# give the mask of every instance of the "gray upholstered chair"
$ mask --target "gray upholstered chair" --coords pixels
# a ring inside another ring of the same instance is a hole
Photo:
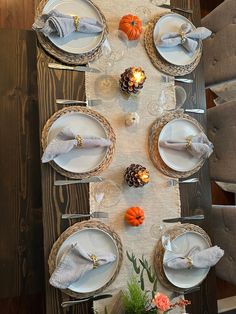
[[[225,104],[214,107],[207,110],[208,130],[208,136],[210,140],[214,146],[214,151],[209,160],[210,168],[210,175],[212,180],[223,182],[232,183],[236,183],[236,100],[232,100],[234,101],[226,102]]]
[[[222,279],[232,284],[236,285],[236,232],[236,206],[213,205],[212,210],[212,232],[214,244],[218,245],[220,247],[224,250],[224,255],[215,267],[217,276]]]
[[[236,0],[226,0],[205,17],[202,20],[202,26],[209,28],[213,32],[211,37],[203,41],[203,50],[204,66],[206,87],[210,87],[218,84],[236,79],[236,9]]]
[[[236,285],[236,243],[236,206],[224,205],[213,205],[211,214],[212,232],[213,243],[221,247],[224,251],[224,255],[218,263],[217,263],[215,268],[217,277],[226,281],[231,284]],[[235,296],[233,297],[229,298],[225,298],[218,301],[218,313],[236,313],[236,307]]]

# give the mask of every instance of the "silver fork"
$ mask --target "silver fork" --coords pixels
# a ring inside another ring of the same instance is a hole
[[[184,181],[179,181],[175,179],[171,179],[167,181],[167,186],[170,187],[175,186],[179,183],[180,184],[190,183],[199,182],[199,179],[197,178],[189,178],[191,179],[182,180]]]
[[[77,214],[79,213],[71,214],[64,214],[62,215],[62,219],[68,219],[85,218],[108,218],[109,216],[110,215],[106,212],[101,212],[103,211],[96,212],[95,210],[95,212],[88,214]]]

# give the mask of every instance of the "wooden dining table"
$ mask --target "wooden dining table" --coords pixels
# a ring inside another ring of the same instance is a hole
[[[83,72],[67,71],[52,71],[47,66],[49,62],[59,62],[49,55],[37,42],[35,34],[30,31],[19,31],[13,32],[14,43],[6,41],[7,35],[5,30],[0,31],[0,44],[7,43],[7,50],[1,51],[0,57],[10,61],[8,54],[16,53],[15,69],[16,73],[15,78],[11,82],[12,96],[20,99],[18,106],[24,106],[31,103],[32,109],[27,109],[27,114],[33,114],[35,118],[26,132],[34,129],[34,123],[39,125],[39,134],[33,135],[40,138],[42,129],[45,123],[52,114],[60,108],[56,103],[56,98],[69,99],[85,99],[85,78]],[[43,217],[42,223],[44,250],[44,269],[42,273],[44,277],[45,310],[47,314],[70,313],[76,313],[83,314],[92,313],[92,303],[83,303],[65,310],[61,306],[61,302],[70,298],[58,290],[49,285],[48,257],[53,244],[63,231],[76,221],[61,220],[61,214],[69,212],[89,213],[89,184],[77,184],[60,187],[53,186],[56,179],[65,179],[48,164],[42,164],[41,169],[41,182]],[[196,175],[199,179],[199,184],[180,184],[181,208],[182,216],[204,213],[206,220],[199,225],[211,234],[210,218],[211,214],[211,198],[210,181],[207,162],[205,164]],[[207,277],[201,285],[200,291],[190,294],[186,297],[191,300],[191,304],[187,309],[190,314],[212,314],[217,313],[216,294],[216,283],[215,272],[212,268]],[[201,61],[197,68],[187,77],[193,79],[195,83],[183,85],[187,93],[187,100],[184,105],[190,108],[201,108],[206,110],[203,62]],[[200,7],[199,0],[171,0],[172,5],[180,7],[193,9],[192,21],[196,26],[200,24]],[[8,98],[1,97],[1,102],[5,101],[5,106],[1,105],[1,119],[4,119],[3,114],[10,110],[6,108],[10,101],[8,94]],[[206,114],[193,115],[206,128]],[[32,159],[28,158],[33,167],[38,164],[39,155]],[[12,89],[14,85],[24,87],[20,95],[17,88]],[[35,172],[38,177],[38,172],[32,168],[29,175],[33,177]],[[0,230],[3,239],[7,228]],[[1,165],[2,175],[8,170]],[[6,220],[10,222],[11,217],[6,215]],[[4,133],[0,133],[3,141]],[[25,223],[21,221],[21,229]],[[27,94],[27,103],[24,97]],[[35,152],[40,153],[36,147]],[[4,152],[6,159],[8,153]],[[28,79],[23,79],[26,74]],[[32,83],[37,80],[37,85]],[[16,219],[17,229],[19,227]]]

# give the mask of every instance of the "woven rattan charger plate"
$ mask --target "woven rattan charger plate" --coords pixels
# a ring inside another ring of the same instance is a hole
[[[40,32],[36,32],[37,36],[38,39],[43,48],[51,55],[64,63],[73,65],[86,64],[89,62],[96,60],[101,55],[102,51],[102,46],[106,38],[108,32],[108,28],[105,17],[98,7],[90,0],[86,0],[89,2],[96,8],[100,15],[101,16],[104,27],[103,36],[101,41],[98,46],[94,48],[94,49],[87,53],[79,54],[75,54],[67,52],[62,50],[56,46],[45,36]],[[42,14],[44,6],[49,1],[45,0],[42,0],[39,4],[36,10],[36,16],[38,16]]]
[[[48,261],[50,276],[55,269],[56,265],[56,258],[61,245],[65,240],[75,232],[79,230],[88,229],[88,228],[97,229],[103,231],[112,237],[117,247],[118,251],[118,262],[116,270],[112,277],[104,286],[97,290],[89,293],[77,293],[70,290],[69,289],[63,290],[63,292],[75,298],[89,297],[90,296],[101,293],[105,289],[114,281],[118,274],[120,270],[122,264],[123,258],[123,248],[121,240],[118,234],[105,224],[98,221],[83,221],[85,222],[80,222],[73,225],[64,231],[57,240],[54,244],[51,250]]]
[[[155,167],[167,176],[175,178],[186,178],[192,175],[198,171],[203,165],[206,159],[201,159],[194,169],[190,171],[184,172],[179,172],[172,169],[167,166],[162,159],[159,152],[158,147],[159,136],[162,129],[167,123],[174,119],[183,118],[189,120],[195,124],[203,133],[204,130],[200,123],[189,115],[185,114],[180,111],[177,111],[172,113],[168,113],[162,116],[161,118],[156,120],[152,125],[149,132],[149,154],[152,161]]]
[[[160,238],[157,243],[156,247],[155,248],[153,261],[154,269],[158,278],[163,286],[172,291],[180,292],[181,293],[185,291],[187,289],[183,289],[175,286],[171,283],[170,283],[165,274],[163,266],[163,259],[165,250],[163,247],[162,243],[161,238]],[[167,231],[170,237],[170,241],[174,239],[185,232],[194,232],[200,234],[206,241],[209,245],[210,246],[212,246],[211,240],[207,234],[203,229],[196,225],[192,224],[181,224],[183,225],[178,225],[172,228]]]
[[[164,14],[161,15],[155,16],[148,24],[148,25],[145,31],[144,38],[144,42],[145,48],[150,59],[153,64],[157,69],[166,74],[173,76],[181,76],[186,75],[192,72],[197,66],[200,61],[202,53],[202,44],[194,60],[191,64],[184,66],[179,66],[172,64],[169,63],[161,57],[161,56],[158,52],[155,46],[153,35],[154,28],[157,22]],[[172,14],[170,13],[165,13],[168,14]]]
[[[48,142],[48,134],[50,129],[52,125],[57,119],[66,114],[75,112],[84,113],[92,117],[98,121],[103,127],[106,133],[107,137],[112,143],[107,150],[106,154],[101,163],[95,168],[88,172],[78,173],[70,172],[63,169],[59,166],[53,161],[50,162],[50,165],[59,173],[64,176],[75,179],[81,179],[88,178],[92,176],[96,176],[106,169],[110,164],[113,158],[115,150],[116,137],[112,127],[108,121],[102,115],[95,111],[85,107],[77,106],[69,106],[71,107],[66,107],[58,111],[51,116],[46,123],[43,129],[42,133],[42,137],[41,139],[43,151],[46,149]]]

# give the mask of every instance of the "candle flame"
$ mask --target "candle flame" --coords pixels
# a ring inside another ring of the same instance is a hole
[[[149,172],[148,173],[145,169],[145,171],[140,171],[138,172],[139,178],[142,182],[147,183],[151,180],[150,179]]]
[[[143,72],[144,71],[142,71],[138,69],[133,71],[134,81],[137,83],[142,83],[144,80],[145,76]]]

